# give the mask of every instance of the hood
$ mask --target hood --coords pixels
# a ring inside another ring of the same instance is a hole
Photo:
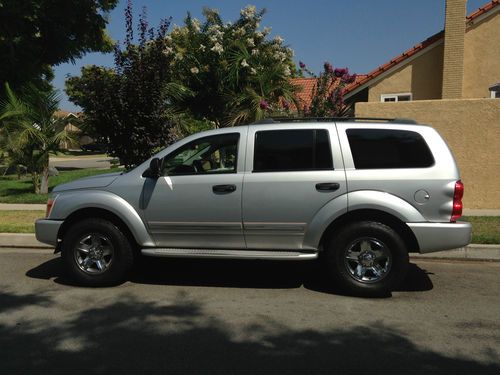
[[[63,191],[79,189],[96,188],[100,188],[105,187],[111,184],[117,177],[121,175],[121,172],[114,172],[116,173],[103,174],[87,177],[82,178],[72,181],[68,183],[57,185],[51,192],[59,192]]]

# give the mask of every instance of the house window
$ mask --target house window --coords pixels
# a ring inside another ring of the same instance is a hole
[[[490,87],[489,88],[490,94],[490,98],[500,98],[500,83],[496,83],[496,84]]]
[[[412,99],[412,93],[402,93],[400,94],[382,94],[381,97],[381,102],[392,102],[407,101],[411,101]]]
[[[491,98],[500,98],[500,91],[491,91]]]

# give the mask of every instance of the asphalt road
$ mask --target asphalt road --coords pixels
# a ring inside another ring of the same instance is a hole
[[[500,263],[419,261],[412,265],[408,281],[392,297],[380,299],[361,299],[341,295],[329,287],[315,263],[284,263],[249,261],[148,260],[139,266],[126,283],[114,288],[93,289],[76,287],[61,275],[60,259],[44,250],[0,249],[0,374],[275,374],[500,374]]]

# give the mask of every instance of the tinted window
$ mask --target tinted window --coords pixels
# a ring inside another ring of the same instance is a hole
[[[334,168],[333,167],[329,138],[327,130],[301,129],[303,130],[282,130],[262,131],[256,132],[254,159],[254,172],[287,171],[300,171],[330,169]]]
[[[420,134],[411,131],[397,130],[373,129],[348,129],[347,134],[356,169],[402,168],[422,168],[431,166],[435,163],[433,157],[426,143]]]
[[[165,158],[163,164],[163,175],[187,175],[196,174],[235,173],[237,165],[237,151],[238,147],[239,133],[232,133],[215,136],[205,137],[188,143]]]

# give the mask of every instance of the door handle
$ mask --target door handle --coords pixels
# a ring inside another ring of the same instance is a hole
[[[339,189],[340,188],[340,184],[335,182],[333,183],[320,183],[316,184],[316,190],[319,191],[335,191]]]
[[[213,192],[217,194],[222,194],[234,192],[236,189],[236,185],[230,184],[227,184],[223,185],[214,185],[212,188]]]

